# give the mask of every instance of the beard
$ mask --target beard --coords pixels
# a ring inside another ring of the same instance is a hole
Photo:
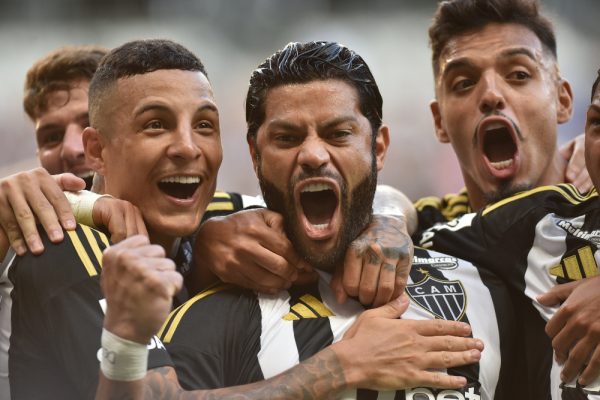
[[[318,269],[330,272],[338,265],[343,262],[347,249],[351,243],[369,223],[372,215],[372,206],[377,184],[377,171],[374,156],[372,160],[371,169],[366,175],[351,191],[341,177],[328,171],[321,171],[303,172],[292,180],[284,192],[278,188],[270,181],[264,177],[259,154],[258,157],[259,166],[257,173],[263,197],[269,209],[283,215],[285,233],[298,254],[311,265]],[[302,242],[303,230],[297,217],[293,191],[297,182],[311,177],[326,177],[335,179],[340,187],[339,207],[341,208],[341,219],[340,230],[335,246],[329,251],[315,251]]]
[[[486,205],[490,205],[504,199],[512,196],[518,193],[532,189],[534,186],[530,184],[524,183],[518,184],[514,184],[510,181],[501,182],[501,183],[495,191],[486,193],[484,194],[484,198],[486,202]]]

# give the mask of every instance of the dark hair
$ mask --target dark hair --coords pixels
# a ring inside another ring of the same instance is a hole
[[[70,90],[75,82],[81,80],[91,80],[102,57],[108,53],[108,49],[96,46],[69,46],[57,49],[36,62],[27,72],[24,90],[23,106],[25,111],[32,120],[36,119],[39,113],[44,111],[47,105],[47,94],[59,90]]]
[[[191,52],[181,45],[172,41],[155,39],[153,40],[138,40],[129,42],[112,50],[103,58],[90,83],[89,96],[89,105],[90,121],[93,126],[101,102],[103,93],[120,79],[136,75],[140,75],[160,70],[166,70],[170,69],[200,72],[207,76],[205,68],[201,61]]]
[[[594,95],[600,83],[600,68],[597,73],[599,73],[598,74],[594,83],[593,84],[591,94],[591,101],[593,101]]]
[[[305,83],[316,80],[337,79],[346,82],[355,87],[358,93],[360,110],[369,121],[374,135],[382,124],[382,98],[374,78],[368,66],[361,56],[339,43],[322,41],[304,43],[290,43],[267,59],[252,73],[246,100],[246,111],[247,135],[248,139],[254,138],[265,117],[264,103],[269,90],[282,85]]]
[[[557,55],[556,40],[551,22],[539,13],[538,0],[445,0],[439,4],[429,30],[430,45],[432,49],[432,62],[435,77],[439,72],[439,57],[450,39],[458,35],[482,28],[491,23],[513,23],[522,25],[535,33],[545,48],[550,51],[555,59]]]

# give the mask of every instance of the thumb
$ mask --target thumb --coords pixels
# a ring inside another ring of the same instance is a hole
[[[544,294],[537,296],[536,300],[541,304],[545,306],[551,306],[558,305],[566,300],[575,288],[578,282],[572,282],[564,284],[557,285]]]
[[[265,209],[261,211],[266,225],[280,232],[284,232],[283,218],[280,214],[270,210]]]
[[[71,191],[77,191],[85,189],[85,181],[81,178],[78,177],[73,174],[69,173],[64,173],[62,174],[54,175],[53,177],[58,185],[62,190]]]
[[[401,296],[393,300],[382,306],[373,309],[368,311],[370,317],[378,317],[382,318],[395,319],[400,318],[403,313],[407,310],[409,304],[409,300],[407,295],[404,292]]]

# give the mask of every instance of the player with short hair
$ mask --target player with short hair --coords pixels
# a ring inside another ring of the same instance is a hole
[[[600,384],[598,378],[600,352],[597,339],[598,303],[597,293],[600,226],[598,220],[600,203],[597,191],[600,186],[600,157],[598,142],[600,135],[600,92],[598,88],[599,75],[593,86],[591,104],[588,110],[586,126],[586,162],[596,189],[582,196],[573,185],[545,186],[507,198],[475,214],[468,214],[450,223],[434,227],[424,233],[421,242],[424,246],[448,253],[481,265],[498,275],[515,291],[525,295],[529,300],[528,307],[535,308],[539,318],[549,322],[546,329],[551,336],[556,353],[555,360],[549,343],[527,340],[527,349],[546,353],[545,361],[534,366],[537,379],[530,381],[531,387],[539,390],[535,398],[568,399],[583,398],[600,399]],[[556,307],[561,301],[565,302],[560,308]]]

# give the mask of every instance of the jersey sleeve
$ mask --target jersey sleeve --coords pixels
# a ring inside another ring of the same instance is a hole
[[[203,221],[215,217],[228,215],[244,209],[244,204],[243,195],[232,192],[216,191],[211,202],[209,204],[206,209],[202,219]]]
[[[251,292],[235,288],[229,285],[218,285],[203,291],[173,311],[158,335],[164,342],[175,365],[180,384],[187,390],[220,388],[248,383],[264,379],[258,363],[257,355],[260,349],[260,334],[261,328],[260,309],[255,295]]]
[[[416,235],[420,234],[425,230],[439,223],[444,223],[468,213],[472,212],[469,204],[469,200],[466,188],[455,194],[448,194],[441,198],[433,196],[421,198],[414,203],[418,218],[418,226]]]
[[[103,297],[99,280],[101,269],[102,251],[110,244],[105,235],[84,225],[79,225],[75,231],[67,231],[62,242],[54,245],[43,233],[45,252],[39,256],[28,254],[16,260],[9,276],[14,285],[13,293],[12,326],[9,359],[11,389],[14,399],[27,399],[48,398],[48,392],[56,398],[93,398],[97,384],[99,369],[98,353],[103,322]],[[155,342],[150,351],[149,366],[153,367],[170,364],[166,350]]]

